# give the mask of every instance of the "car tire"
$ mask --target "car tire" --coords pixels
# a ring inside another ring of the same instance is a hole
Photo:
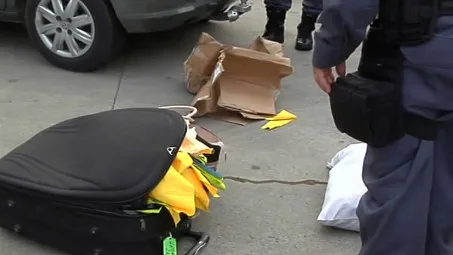
[[[71,71],[80,72],[88,72],[93,71],[105,65],[122,50],[125,40],[125,32],[108,4],[102,0],[72,0],[78,3],[75,8],[69,8],[69,0],[59,0],[53,1],[61,3],[59,11],[54,8],[51,0],[27,0],[25,15],[25,22],[29,36],[33,44],[50,63],[60,68]]]

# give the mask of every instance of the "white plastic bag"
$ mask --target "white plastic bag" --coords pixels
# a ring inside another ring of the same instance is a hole
[[[334,156],[327,166],[330,170],[329,174],[329,178],[322,210],[318,217],[318,222],[324,225],[347,230],[359,232],[359,224],[356,212],[358,204],[362,196],[367,190],[362,179],[362,168],[367,146],[363,143],[349,145]]]

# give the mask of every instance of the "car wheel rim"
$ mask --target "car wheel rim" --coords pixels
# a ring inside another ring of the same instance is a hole
[[[39,36],[46,47],[55,54],[61,57],[68,58],[76,58],[84,55],[91,47],[93,43],[95,35],[95,29],[93,17],[85,4],[79,0],[41,0],[36,9],[35,26]]]

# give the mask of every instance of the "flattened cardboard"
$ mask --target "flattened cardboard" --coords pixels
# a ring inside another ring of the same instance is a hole
[[[215,57],[211,56],[206,59],[215,59],[218,61],[210,71],[210,75],[206,82],[199,88],[192,103],[198,110],[197,116],[209,115],[215,118],[234,123],[244,125],[253,120],[263,119],[276,114],[275,103],[281,88],[281,79],[292,74],[293,70],[290,59],[282,57],[283,54],[282,45],[258,37],[252,44],[249,49],[223,45],[220,49]],[[192,68],[192,79],[188,79],[194,84],[197,80],[193,78],[194,74],[193,70],[204,70],[206,72],[212,66],[204,64],[204,68]],[[207,34],[203,34],[199,42],[205,42],[210,37],[210,42],[218,42]],[[191,61],[186,61],[188,65],[196,63],[192,55]],[[207,44],[201,44],[200,49]],[[210,54],[215,54],[215,51],[211,51]],[[193,84],[193,88],[198,87]]]

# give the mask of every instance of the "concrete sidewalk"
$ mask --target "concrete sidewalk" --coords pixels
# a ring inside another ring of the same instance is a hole
[[[308,185],[306,180],[327,181],[326,162],[350,141],[336,131],[331,120],[328,99],[313,82],[311,66],[311,53],[296,52],[293,48],[301,4],[300,0],[294,2],[294,10],[288,14],[286,46],[287,56],[291,57],[296,70],[295,74],[284,80],[282,92],[278,102],[279,109],[287,109],[300,117],[296,122],[275,131],[265,132],[260,129],[261,122],[243,127],[206,119],[199,121],[223,138],[228,147],[228,160],[222,167],[222,172],[230,177],[228,181],[229,189],[220,200],[214,202],[212,212],[201,216],[196,220],[195,228],[211,233],[211,242],[202,254],[209,255],[223,254],[240,255],[270,254],[274,255],[287,254],[295,255],[312,254],[352,255],[358,253],[359,241],[357,234],[323,228],[315,221],[323,200],[325,184]],[[176,32],[134,37],[130,50],[104,70],[90,74],[81,74],[66,72],[49,65],[30,45],[24,30],[19,27],[0,24],[0,108],[0,155],[4,154],[43,128],[67,118],[114,108],[153,106],[168,104],[188,104],[193,97],[185,91],[183,80],[184,76],[182,65],[198,38],[201,31],[205,31],[216,37],[219,41],[240,46],[247,46],[262,31],[265,21],[264,7],[257,1],[252,12],[234,23],[214,23],[180,30]],[[48,255],[60,253],[0,230],[0,250],[2,255]],[[358,61],[355,55],[348,66],[354,67]]]

